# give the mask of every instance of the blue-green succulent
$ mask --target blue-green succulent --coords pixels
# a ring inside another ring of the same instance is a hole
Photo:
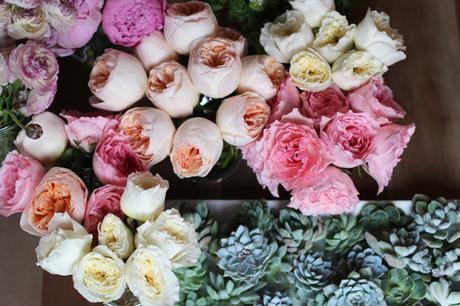
[[[279,292],[275,292],[274,294],[267,294],[263,295],[260,299],[255,305],[256,306],[292,306],[293,302],[289,296],[285,294],[283,294]]]
[[[382,257],[375,252],[372,248],[368,248],[364,249],[361,245],[356,245],[349,253],[346,259],[346,264],[349,271],[353,271],[357,272],[362,276],[372,279],[377,278],[381,278],[388,270],[387,266],[383,262]]]
[[[326,229],[325,246],[326,250],[339,253],[345,253],[349,251],[352,247],[360,242],[364,239],[364,230],[362,226],[357,223],[356,217],[349,215],[340,215],[342,216],[328,218],[326,221]]]

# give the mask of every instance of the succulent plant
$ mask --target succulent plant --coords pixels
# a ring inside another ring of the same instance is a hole
[[[448,251],[442,251],[438,249],[433,249],[432,254],[433,254],[434,262],[432,273],[433,276],[438,278],[442,277],[446,277],[450,278],[457,274],[460,270],[460,248],[456,248]]]
[[[286,295],[279,292],[275,292],[274,294],[269,294],[263,295],[260,299],[255,305],[256,306],[292,306],[293,302],[290,297]]]
[[[217,275],[211,272],[206,286],[206,290],[212,302],[212,306],[219,305],[252,305],[259,299],[259,295],[256,292],[261,288],[266,285],[260,281],[257,285],[253,284],[241,282],[237,282],[227,279],[227,280],[221,275]]]
[[[381,278],[388,270],[387,266],[383,262],[382,257],[375,252],[372,248],[368,248],[364,249],[361,245],[356,245],[349,253],[346,259],[347,268],[351,271],[357,272],[362,276],[372,279],[377,278]]]
[[[431,253],[429,249],[425,248],[426,249],[421,249],[415,253],[409,258],[406,260],[408,268],[413,271],[416,272],[424,274],[430,274],[432,270],[432,257]]]
[[[416,304],[426,296],[426,286],[422,278],[416,274],[409,275],[408,271],[401,269],[391,269],[383,280],[382,283],[382,287],[385,296],[385,300],[389,306],[396,306],[403,305],[412,306]]]
[[[409,222],[409,218],[405,215],[403,211],[397,207],[393,203],[377,204],[373,203],[369,203],[363,207],[359,215],[359,224],[360,224],[369,231],[375,231],[388,230],[393,227],[398,226],[405,226]]]
[[[215,305],[210,297],[206,296],[200,296],[202,295],[195,292],[191,292],[186,295],[182,296],[181,295],[181,299],[177,304],[176,302],[176,306],[213,306]]]
[[[332,297],[329,300],[327,304],[329,306],[372,306],[387,305],[384,299],[384,294],[377,284],[361,277],[358,273],[352,272],[347,279],[342,280],[339,286]]]
[[[324,239],[326,233],[324,226],[319,219],[301,214],[298,210],[290,209],[282,209],[279,213],[278,221],[275,228],[275,239],[282,245],[287,245],[287,252],[291,254],[304,254],[311,249],[314,243],[320,240]]]
[[[180,283],[180,288],[181,300],[183,300],[182,297],[188,296],[190,293],[195,292],[202,288],[205,281],[208,270],[206,260],[206,256],[205,252],[202,252],[196,265],[191,267],[185,268],[174,269],[174,273],[175,273]]]
[[[224,271],[224,275],[230,277],[235,281],[241,281],[249,283],[257,282],[264,274],[266,270],[268,262],[278,248],[276,242],[270,243],[267,238],[263,236],[259,230],[255,229],[251,231],[246,227],[240,225],[229,237],[221,240],[221,247],[216,254],[219,257],[218,266]]]
[[[445,306],[456,306],[460,305],[460,291],[453,291],[448,281],[442,278],[438,280],[440,281],[435,281],[430,283],[427,289],[427,293],[426,298],[434,303],[438,305]]]
[[[261,232],[265,234],[270,232],[273,228],[275,223],[275,216],[272,214],[270,209],[265,202],[259,201],[252,202],[246,202],[242,203],[242,204],[239,216],[240,216],[241,224],[243,224],[250,228],[258,228]]]
[[[364,231],[362,226],[358,224],[356,217],[349,215],[342,215],[338,217],[332,217],[326,220],[326,229],[325,246],[326,250],[340,253],[344,253],[349,251],[353,246],[357,244],[364,239]]]

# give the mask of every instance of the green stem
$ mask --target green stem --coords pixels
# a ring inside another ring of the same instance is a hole
[[[21,129],[25,129],[26,127],[24,125],[17,117],[14,113],[14,111],[10,110],[3,110],[9,115],[16,125],[20,127]]]

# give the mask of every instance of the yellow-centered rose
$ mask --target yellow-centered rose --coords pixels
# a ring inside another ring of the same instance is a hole
[[[312,49],[299,52],[292,58],[290,70],[289,72],[293,83],[302,90],[313,92],[317,92],[322,91],[329,87],[332,82],[331,71],[331,67],[317,52]]]
[[[110,213],[105,216],[103,220],[98,227],[98,236],[99,244],[106,246],[118,256],[122,259],[128,258],[134,250],[134,238],[133,234],[129,228],[123,222],[120,218]]]

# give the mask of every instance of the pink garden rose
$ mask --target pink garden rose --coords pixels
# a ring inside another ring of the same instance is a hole
[[[380,75],[363,86],[350,92],[347,98],[352,108],[355,112],[365,112],[377,119],[383,124],[388,123],[395,119],[404,117],[405,113],[401,106],[394,101],[392,92],[390,88],[384,84],[384,79]]]
[[[287,76],[281,85],[276,96],[266,102],[271,106],[271,115],[269,119],[269,123],[279,120],[285,115],[290,113],[294,109],[300,107],[300,97],[299,92],[297,88],[291,81],[289,77]]]
[[[25,208],[30,203],[36,188],[45,174],[45,169],[38,161],[20,154],[16,151],[11,151],[4,160],[1,168],[0,169],[0,214],[7,217],[15,213],[22,212]]]
[[[107,214],[111,213],[121,218],[124,217],[120,207],[120,199],[124,191],[124,187],[112,185],[106,185],[93,191],[88,200],[86,212],[84,220],[84,226],[89,233],[93,234],[93,237],[98,237],[97,232],[97,226],[103,219]]]
[[[333,166],[329,166],[317,177],[315,181],[303,188],[297,189],[293,191],[289,207],[299,209],[305,215],[311,215],[315,216],[322,215],[335,215],[353,212],[359,200],[358,195],[359,194],[353,183],[352,179],[346,174]]]
[[[112,43],[127,47],[132,47],[138,44],[142,38],[157,30],[162,30],[164,21],[164,12],[166,8],[166,0],[107,0],[103,10],[102,25],[104,31]]]
[[[123,186],[126,184],[128,175],[134,172],[147,170],[145,164],[137,155],[130,145],[129,141],[125,136],[112,129],[108,129],[104,134],[97,146],[93,158],[93,168],[96,175],[100,182],[104,184],[109,184]]]

